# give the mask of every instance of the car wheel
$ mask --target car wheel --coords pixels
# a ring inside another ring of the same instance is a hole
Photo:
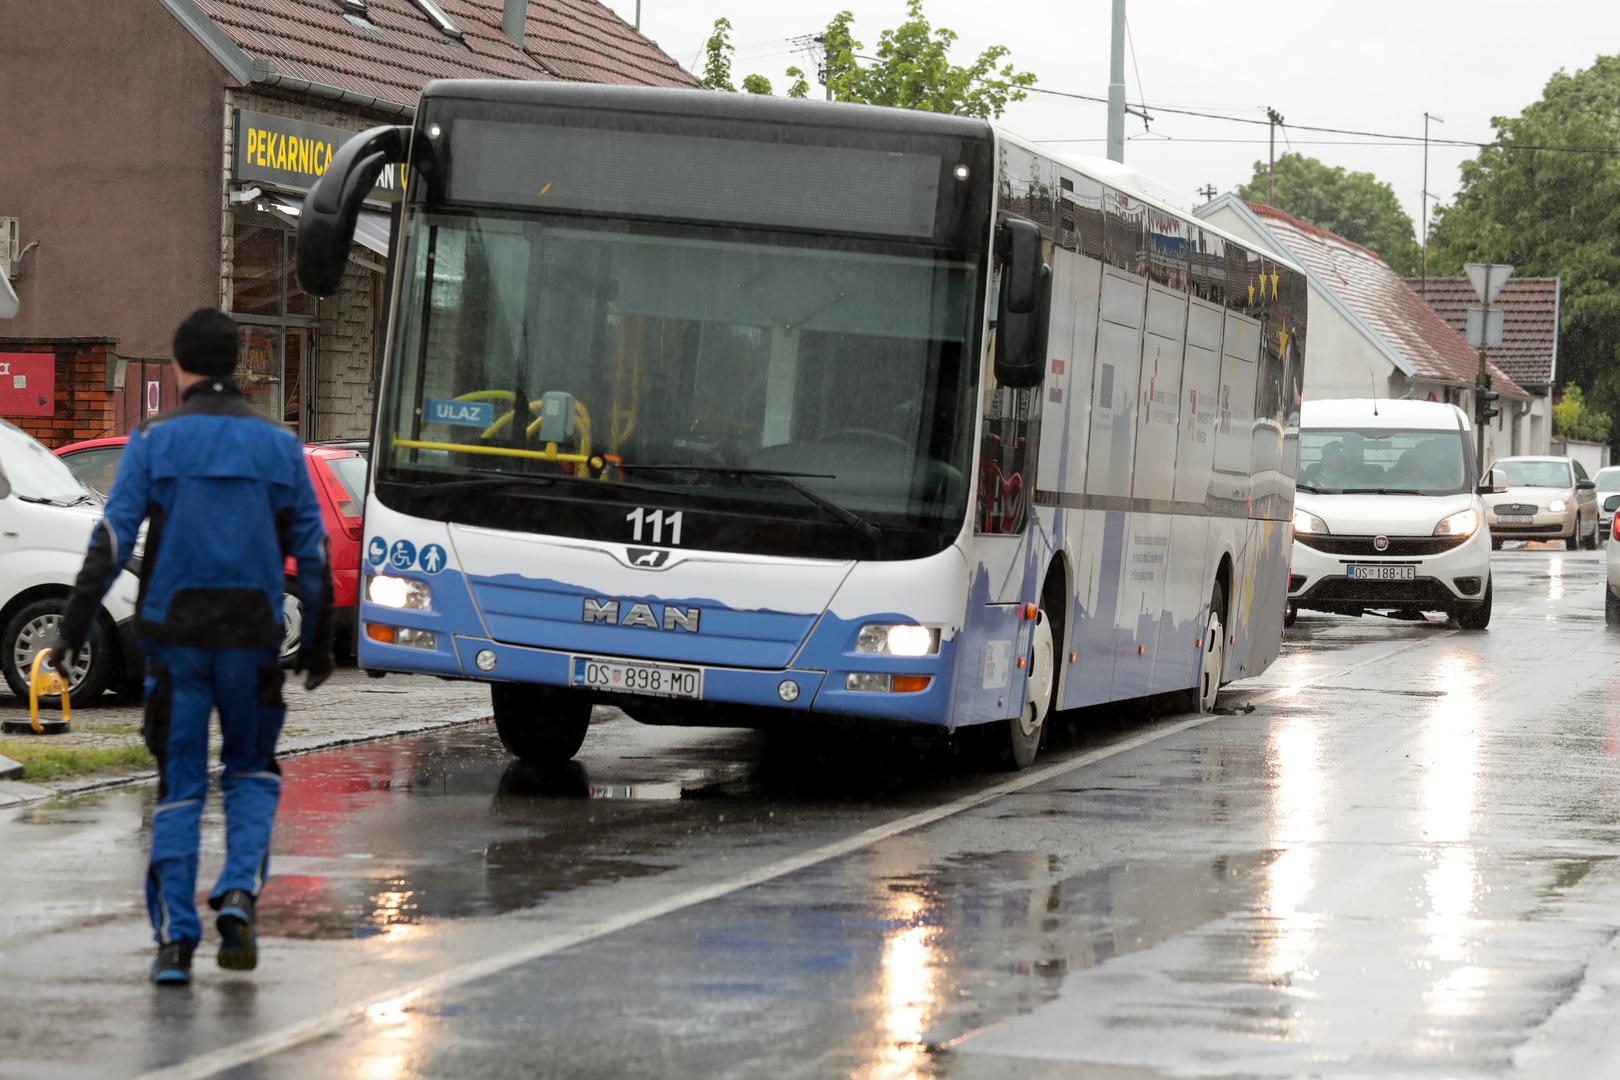
[[[572,759],[583,743],[590,722],[592,702],[587,694],[554,688],[512,683],[491,684],[492,707],[497,735],[509,753],[527,763],[540,766],[561,765]]]
[[[1620,629],[1620,601],[1611,590],[1605,587],[1605,622],[1608,627]]]
[[[295,662],[301,645],[303,617],[303,604],[290,583],[285,588],[283,596],[283,634],[279,650],[280,663],[285,667],[291,667]]]
[[[1595,550],[1598,546],[1598,536],[1599,530],[1596,521],[1594,521],[1592,529],[1585,539],[1585,547],[1589,550]]]
[[[1486,582],[1484,597],[1481,601],[1461,606],[1455,612],[1456,621],[1461,628],[1467,630],[1483,630],[1487,628],[1491,618],[1492,608],[1492,581],[1488,578]]]
[[[1502,550],[1504,542],[1503,540],[1493,538],[1491,541],[1491,549],[1494,551]]]
[[[1581,542],[1580,531],[1580,522],[1578,512],[1569,536],[1564,539],[1566,550],[1578,550]]]
[[[0,655],[3,659],[3,674],[6,682],[17,696],[26,700],[29,693],[29,680],[35,655],[57,637],[66,600],[42,600],[24,606],[7,623],[0,635]],[[70,699],[86,705],[94,703],[113,680],[116,658],[106,629],[99,619],[93,626],[85,649],[78,653],[68,677]],[[55,702],[59,694],[41,699]]]
[[[1297,620],[1298,610],[1294,603],[1290,602],[1285,605],[1285,613],[1283,623],[1285,628],[1294,626]]]

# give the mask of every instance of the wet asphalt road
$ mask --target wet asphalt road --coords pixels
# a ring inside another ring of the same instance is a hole
[[[1055,736],[1034,770],[1014,777],[977,775],[940,747],[844,738],[788,742],[744,732],[650,729],[601,710],[575,770],[545,778],[510,763],[485,725],[292,759],[263,915],[264,963],[247,979],[213,968],[209,940],[189,991],[156,991],[145,982],[148,939],[138,899],[153,789],[127,788],[0,817],[0,1076],[139,1075],[265,1077],[714,1077],[1606,1076],[1620,1065],[1620,871],[1615,823],[1620,816],[1620,638],[1602,625],[1602,554],[1507,550],[1496,557],[1496,614],[1490,631],[1303,614],[1271,672],[1227,691],[1255,711],[1223,716],[1082,714]],[[206,825],[204,883],[222,854],[216,803]]]

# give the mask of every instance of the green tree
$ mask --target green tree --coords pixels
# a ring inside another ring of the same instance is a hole
[[[908,0],[907,19],[898,27],[882,31],[874,59],[862,59],[863,44],[853,36],[853,13],[843,10],[830,21],[822,37],[825,82],[833,100],[889,106],[991,119],[999,117],[1009,103],[1023,100],[1037,76],[1013,67],[1006,46],[990,46],[967,66],[952,64],[948,56],[960,35],[945,27],[933,27],[924,15],[922,0]],[[721,17],[705,47],[707,58],[702,84],[712,89],[732,90],[730,22]],[[808,97],[809,83],[803,70],[790,66],[788,97]],[[752,75],[744,79],[742,90],[753,93],[772,93],[772,83],[764,76]]]
[[[1569,439],[1597,442],[1607,442],[1611,429],[1611,419],[1608,413],[1600,411],[1588,404],[1580,387],[1575,384],[1565,384],[1560,400],[1553,406],[1553,421],[1555,433]]]
[[[1392,188],[1369,172],[1347,172],[1343,167],[1331,167],[1317,159],[1297,153],[1286,153],[1275,161],[1275,206],[1284,212],[1373,250],[1403,277],[1418,274],[1420,252],[1413,221],[1402,208]],[[1265,203],[1268,189],[1266,161],[1257,161],[1252,181],[1238,188],[1239,197],[1255,202]]]
[[[1605,56],[1583,71],[1553,74],[1539,99],[1516,118],[1493,118],[1497,143],[1461,166],[1461,188],[1452,204],[1438,210],[1430,238],[1430,273],[1458,274],[1466,262],[1512,263],[1519,275],[1561,277],[1561,330],[1558,354],[1561,373],[1587,392],[1594,405],[1613,413],[1620,405],[1620,213],[1620,56]],[[1584,147],[1605,152],[1576,152],[1531,147]]]

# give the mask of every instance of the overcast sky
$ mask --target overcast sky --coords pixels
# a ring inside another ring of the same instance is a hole
[[[1430,128],[1433,137],[1489,140],[1492,116],[1517,115],[1538,97],[1552,72],[1585,68],[1601,53],[1620,51],[1620,1],[1592,0],[1297,0],[1293,3],[1127,0],[1136,64],[1126,55],[1127,100],[1263,119],[1263,107],[1275,107],[1288,123],[1422,136],[1424,111],[1444,119]],[[1110,0],[1028,0],[1006,4],[953,0],[926,0],[929,20],[961,34],[956,60],[964,63],[989,43],[1009,46],[1015,63],[1038,74],[1040,87],[1107,97]],[[902,21],[905,0],[799,0],[791,4],[740,0],[642,0],[642,28],[689,67],[718,15],[733,21],[737,80],[751,71],[765,74],[784,90],[783,69],[794,63],[812,69],[787,39],[819,31],[831,15],[846,7],[856,14],[856,35],[871,51],[881,30]],[[1254,161],[1266,159],[1267,127],[1162,113],[1145,135],[1141,119],[1127,118],[1126,163],[1189,195],[1207,183],[1224,192],[1249,178]],[[1278,155],[1291,148],[1334,165],[1373,173],[1392,186],[1415,223],[1420,219],[1422,145],[1324,145],[1324,141],[1367,142],[1354,137],[1289,130],[1278,134]],[[1002,125],[1061,153],[1106,156],[1106,107],[1037,93],[1007,110]],[[1467,148],[1430,147],[1428,190],[1443,202],[1453,197]],[[634,18],[635,0],[606,0],[627,19]]]

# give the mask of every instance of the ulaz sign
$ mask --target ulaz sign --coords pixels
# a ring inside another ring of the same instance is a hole
[[[329,165],[338,148],[355,133],[349,131],[241,109],[235,112],[233,179],[240,182],[259,181],[299,191],[308,191]],[[384,168],[371,197],[381,201],[396,201],[408,180],[402,166],[389,165]]]

